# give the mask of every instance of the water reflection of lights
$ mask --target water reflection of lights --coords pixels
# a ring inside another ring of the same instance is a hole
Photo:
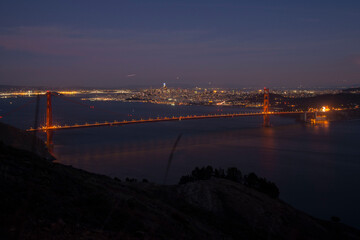
[[[323,120],[321,121],[316,121],[316,123],[312,125],[314,127],[315,131],[315,133],[328,132],[330,128],[330,122],[327,120]]]
[[[271,150],[277,148],[277,144],[275,140],[275,130],[272,128],[264,128],[264,136],[262,137],[261,146],[262,148],[260,162],[261,160],[261,165],[266,171],[270,171],[271,172],[276,166],[277,155],[276,151]]]

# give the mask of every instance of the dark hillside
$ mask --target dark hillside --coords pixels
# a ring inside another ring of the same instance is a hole
[[[14,147],[20,149],[29,151],[33,151],[38,155],[46,158],[50,160],[53,160],[54,158],[47,150],[46,146],[42,140],[36,137],[34,137],[34,133],[30,133],[16,128],[7,124],[1,123],[0,121],[0,141],[4,143],[6,145]]]
[[[220,178],[212,178],[190,182],[179,185],[167,186],[141,182],[123,182],[102,175],[94,174],[50,161],[34,153],[9,146],[0,142],[0,239],[360,239],[360,231],[337,222],[319,220],[293,208],[280,200],[257,191],[240,183]]]

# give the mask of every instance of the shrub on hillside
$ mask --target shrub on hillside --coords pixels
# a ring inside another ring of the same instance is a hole
[[[219,168],[214,170],[212,166],[202,167],[203,168],[196,167],[189,175],[185,175],[180,178],[179,184],[185,184],[191,182],[210,179],[211,177],[227,179],[234,182],[241,183],[249,187],[257,190],[264,193],[273,198],[279,198],[279,190],[275,183],[269,181],[265,178],[258,177],[255,173],[251,173],[242,177],[241,171],[235,167],[228,168],[225,173],[224,169]]]
[[[278,188],[275,183],[272,182],[267,180],[266,178],[262,178],[258,177],[255,173],[251,173],[249,174],[244,176],[244,183],[245,185],[255,189],[268,195],[274,198],[278,198],[279,194],[280,193]]]

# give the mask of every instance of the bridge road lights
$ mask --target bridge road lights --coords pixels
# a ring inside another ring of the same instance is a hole
[[[265,87],[264,90],[264,100],[263,111],[264,113],[263,118],[264,122],[263,123],[264,127],[268,127],[270,126],[269,115],[268,116],[269,110],[269,89]]]

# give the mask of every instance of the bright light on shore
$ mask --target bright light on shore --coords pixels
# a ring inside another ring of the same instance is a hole
[[[322,112],[326,112],[330,111],[329,107],[327,106],[323,106],[320,111]]]

